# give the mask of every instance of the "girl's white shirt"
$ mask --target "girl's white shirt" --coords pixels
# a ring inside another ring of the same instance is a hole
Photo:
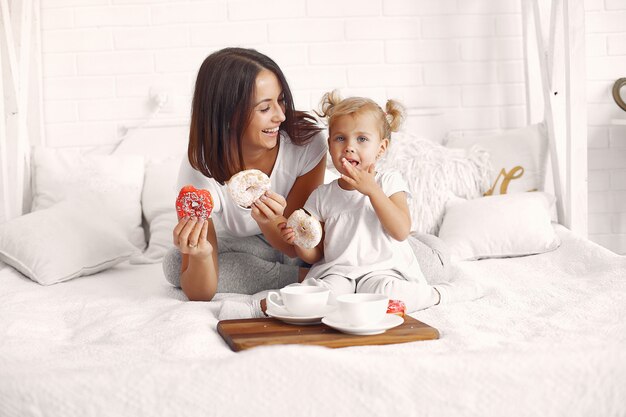
[[[356,190],[345,190],[340,187],[337,180],[327,184],[320,185],[311,195],[305,204],[305,209],[324,223],[324,257],[310,268],[307,278],[323,278],[329,275],[340,275],[353,280],[377,272],[395,276],[405,280],[426,283],[414,253],[407,240],[399,241],[393,238],[386,232],[375,211],[369,198]],[[398,192],[405,192],[410,199],[409,186],[398,171],[388,171],[383,173],[377,172],[375,178],[385,194],[390,196]]]
[[[253,236],[261,233],[258,225],[251,215],[251,209],[238,206],[232,199],[226,185],[221,185],[213,179],[206,177],[201,173],[192,168],[186,155],[182,160],[178,177],[178,189],[190,184],[197,188],[207,189],[211,193],[214,203],[214,208],[211,216],[218,231],[237,237]],[[276,161],[270,176],[271,190],[287,198],[297,178],[309,172],[327,155],[327,141],[323,131],[315,135],[307,144],[300,146],[294,144],[286,133],[281,130],[280,135],[280,144]]]

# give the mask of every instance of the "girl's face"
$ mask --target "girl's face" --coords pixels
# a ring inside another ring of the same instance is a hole
[[[342,164],[342,159],[344,158],[355,167],[360,170],[367,171],[371,165],[375,165],[376,160],[385,153],[389,140],[386,138],[381,138],[379,122],[371,112],[364,112],[339,116],[333,119],[332,123],[329,127],[330,134],[329,139],[329,151],[335,168],[342,174],[347,175]]]
[[[249,122],[243,134],[243,146],[260,149],[272,149],[276,146],[277,142],[279,126],[285,119],[285,107],[283,91],[278,79],[273,72],[264,69],[257,75],[255,83],[255,90],[253,98],[253,107]]]

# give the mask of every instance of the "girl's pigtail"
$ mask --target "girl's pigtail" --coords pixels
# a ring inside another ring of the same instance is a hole
[[[319,109],[316,113],[319,117],[328,118],[332,116],[335,106],[342,101],[341,94],[340,96],[339,90],[335,89],[330,92],[325,93],[322,98],[320,102]]]
[[[395,100],[391,99],[386,102],[386,118],[390,128],[391,132],[397,132],[400,128],[404,121],[405,117],[405,109],[403,105],[399,102]]]

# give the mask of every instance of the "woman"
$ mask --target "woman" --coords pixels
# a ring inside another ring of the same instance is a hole
[[[257,293],[262,290],[281,287],[297,281],[307,273],[296,258],[294,247],[283,242],[278,227],[293,211],[303,206],[311,192],[324,181],[326,141],[312,116],[295,110],[292,95],[284,75],[276,63],[268,57],[252,49],[226,48],[209,55],[202,64],[198,73],[193,99],[188,152],[181,165],[179,176],[179,186],[190,184],[210,191],[214,200],[213,214],[209,220],[181,218],[173,233],[175,247],[166,255],[163,265],[166,277],[170,283],[180,287],[190,300],[211,300],[217,292]],[[248,169],[258,169],[270,177],[271,189],[248,209],[237,206],[228,194],[225,183],[236,173]]]

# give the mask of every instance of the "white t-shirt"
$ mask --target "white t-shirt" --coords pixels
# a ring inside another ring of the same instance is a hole
[[[368,197],[355,190],[345,190],[340,187],[337,180],[327,184],[320,185],[311,195],[305,204],[305,209],[324,223],[324,257],[310,268],[307,278],[322,278],[328,275],[338,275],[353,279],[359,278],[377,271],[389,275],[395,275],[406,280],[426,283],[416,258],[407,240],[399,241],[391,237],[384,229]],[[383,173],[377,172],[375,178],[387,197],[399,192],[404,192],[410,197],[407,183],[398,171],[389,171]]]
[[[261,233],[258,225],[251,215],[251,209],[238,206],[232,199],[226,185],[221,185],[212,178],[205,177],[202,173],[192,168],[186,155],[181,162],[178,178],[178,189],[190,183],[197,188],[207,189],[211,193],[214,203],[214,208],[211,216],[218,230],[237,237],[253,236]],[[300,146],[293,144],[287,134],[281,130],[280,145],[275,163],[270,176],[272,190],[286,198],[291,190],[296,179],[313,169],[327,153],[327,144],[324,132],[317,133],[307,144]]]

